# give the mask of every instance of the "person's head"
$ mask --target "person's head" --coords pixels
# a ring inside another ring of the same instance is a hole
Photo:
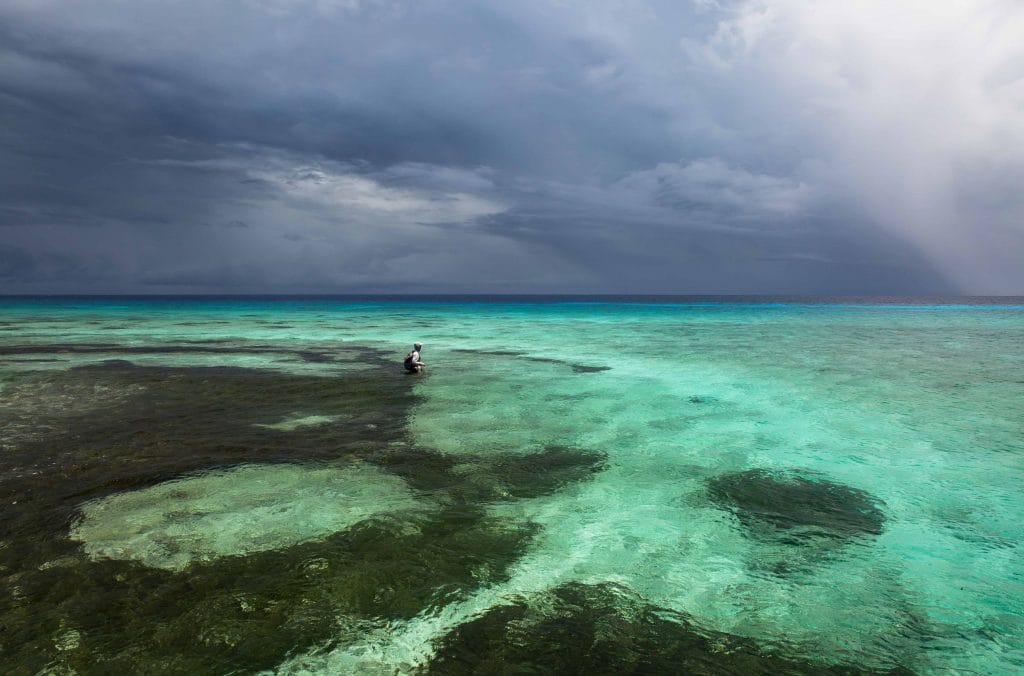
[[[416,342],[413,347],[415,351],[420,351],[422,347],[422,343],[418,342]]]

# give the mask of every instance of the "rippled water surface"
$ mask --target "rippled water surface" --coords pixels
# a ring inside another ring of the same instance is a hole
[[[1014,301],[845,303],[807,302],[576,302],[429,300],[0,299],[0,656],[4,673],[335,673],[908,672],[1020,673],[1024,665],[1024,303]],[[405,375],[400,361],[414,340],[423,341],[427,374]]]

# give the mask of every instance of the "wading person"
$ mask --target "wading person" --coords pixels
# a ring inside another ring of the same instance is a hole
[[[411,373],[421,373],[427,365],[421,360],[421,355],[422,343],[416,342],[413,347],[413,349],[406,357],[404,361],[404,366],[407,371]]]

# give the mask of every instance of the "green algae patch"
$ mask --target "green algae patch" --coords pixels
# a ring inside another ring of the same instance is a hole
[[[284,464],[240,466],[171,481],[135,491],[114,494],[83,505],[80,519],[72,529],[71,538],[82,542],[85,551],[94,558],[134,559],[150,566],[178,570],[195,561],[281,548],[341,531],[361,521],[381,514],[423,507],[401,479],[361,462],[341,466],[314,467]]]

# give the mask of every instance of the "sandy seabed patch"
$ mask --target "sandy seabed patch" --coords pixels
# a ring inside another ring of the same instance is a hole
[[[116,494],[82,505],[81,517],[71,530],[71,538],[82,542],[86,553],[95,558],[133,559],[157,568],[180,569],[196,561],[280,548],[330,535],[375,515],[423,507],[402,479],[362,462],[342,466],[308,466],[288,464],[245,465],[170,481],[140,490]]]

